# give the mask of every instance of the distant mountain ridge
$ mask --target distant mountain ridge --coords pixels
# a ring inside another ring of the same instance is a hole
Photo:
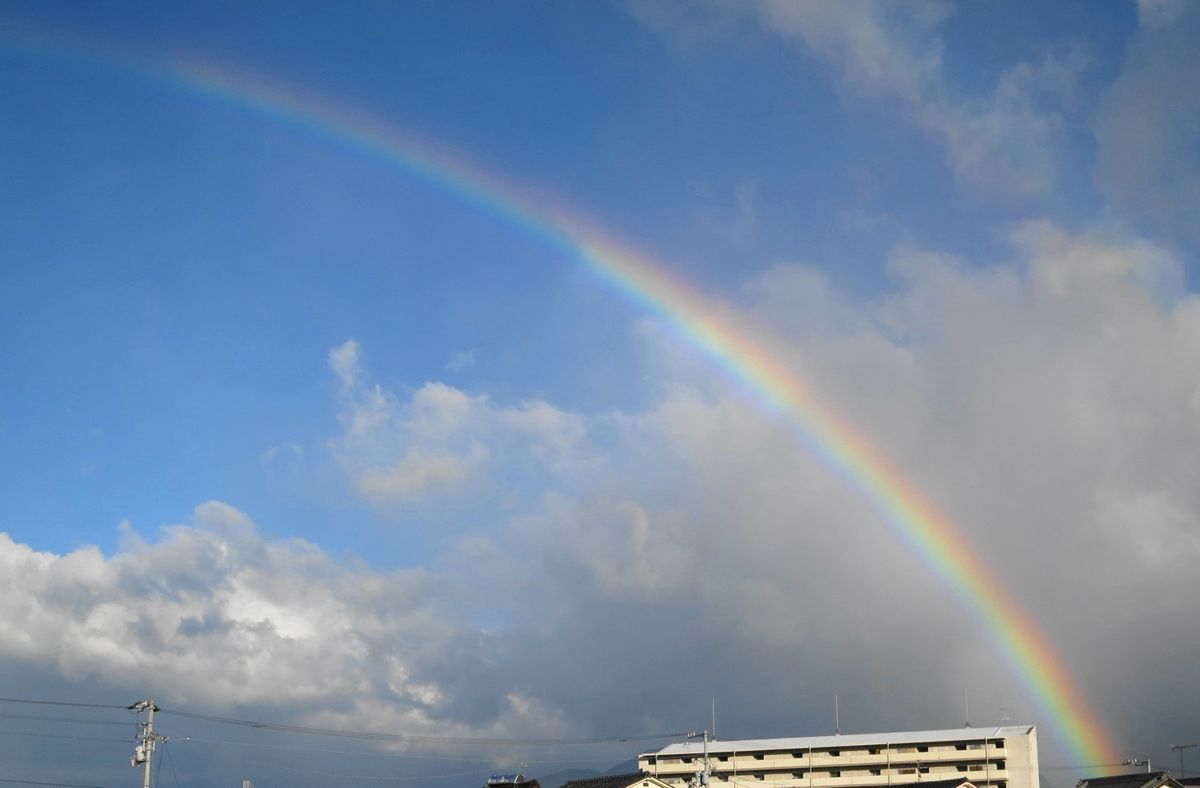
[[[530,774],[537,778],[542,788],[560,788],[567,781],[638,771],[637,758],[629,760],[619,763],[604,771],[599,771],[592,769],[567,769],[543,776]]]

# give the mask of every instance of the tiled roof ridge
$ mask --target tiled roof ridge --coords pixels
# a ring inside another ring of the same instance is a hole
[[[564,785],[569,784],[572,786],[586,786],[590,783],[603,782],[614,782],[628,778],[630,782],[637,780],[641,780],[642,777],[646,776],[646,772],[640,770],[627,772],[621,775],[597,775],[594,777],[582,777],[577,780],[569,780],[563,783]]]
[[[1167,770],[1144,773],[1130,773],[1091,778],[1078,781],[1090,787],[1114,785],[1118,784],[1143,785],[1168,778],[1170,774]]]
[[[631,783],[649,776],[645,771],[640,771],[619,774],[601,775],[593,777],[570,780],[563,784],[564,786],[582,786],[624,782]]]

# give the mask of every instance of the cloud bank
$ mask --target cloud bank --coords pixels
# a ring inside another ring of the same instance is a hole
[[[352,340],[331,351],[341,431],[328,444],[354,491],[400,528],[453,526],[434,567],[419,570],[378,571],[301,541],[266,538],[235,507],[212,501],[148,541],[127,529],[123,550],[109,557],[90,547],[57,556],[0,540],[4,587],[0,657],[12,664],[52,664],[62,675],[158,695],[165,702],[220,708],[265,704],[279,716],[342,727],[498,736],[581,735],[677,730],[702,723],[711,697],[717,696],[726,736],[819,732],[831,694],[839,690],[850,729],[957,725],[963,687],[971,688],[977,723],[1009,717],[1043,722],[1044,761],[1066,758],[1052,727],[953,593],[774,417],[664,343],[651,351],[678,374],[655,406],[640,412],[579,413],[540,400],[507,404],[439,382],[393,392],[371,382],[363,350]],[[1190,605],[1200,592],[1193,568],[1200,554],[1200,299],[1182,290],[1178,260],[1145,239],[1101,231],[1077,233],[1036,221],[1013,228],[1010,264],[981,268],[928,250],[898,249],[891,261],[894,291],[866,306],[841,296],[810,268],[784,264],[747,286],[730,305],[775,333],[778,353],[886,452],[960,527],[1058,644],[1094,704],[1125,745],[1149,750],[1163,734],[1159,719],[1124,714],[1134,694],[1172,706],[1200,694],[1188,665],[1200,646]]]

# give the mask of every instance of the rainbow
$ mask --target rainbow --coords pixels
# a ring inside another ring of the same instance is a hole
[[[1045,633],[1015,599],[951,520],[936,508],[865,436],[814,397],[801,379],[768,351],[768,345],[714,301],[670,274],[669,267],[623,244],[578,215],[561,209],[561,203],[522,187],[425,138],[325,97],[201,60],[177,57],[150,61],[54,35],[9,36],[10,45],[37,52],[66,53],[180,87],[350,148],[453,194],[465,202],[583,260],[601,278],[643,308],[669,322],[682,337],[786,420],[799,440],[862,497],[987,630],[1034,701],[1083,770],[1104,770],[1122,760],[1113,740],[1083,696],[1069,669]]]

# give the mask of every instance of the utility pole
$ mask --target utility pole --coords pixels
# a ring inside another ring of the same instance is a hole
[[[156,735],[153,731],[154,713],[160,709],[152,700],[143,700],[130,705],[128,709],[137,711],[139,715],[143,711],[147,711],[147,720],[138,724],[137,742],[129,765],[136,767],[140,765],[144,767],[143,788],[151,788],[152,766],[153,755],[157,742],[164,741],[166,737]]]
[[[1179,753],[1180,763],[1180,779],[1186,776],[1184,769],[1184,750],[1197,747],[1197,744],[1193,743],[1192,744],[1174,745],[1170,745],[1169,748],[1172,751],[1176,751]]]
[[[697,773],[697,783],[700,788],[706,788],[710,781],[711,772],[708,751],[708,742],[709,732],[706,730],[700,733],[692,732],[687,734],[686,739],[703,738],[703,767],[701,771]]]

